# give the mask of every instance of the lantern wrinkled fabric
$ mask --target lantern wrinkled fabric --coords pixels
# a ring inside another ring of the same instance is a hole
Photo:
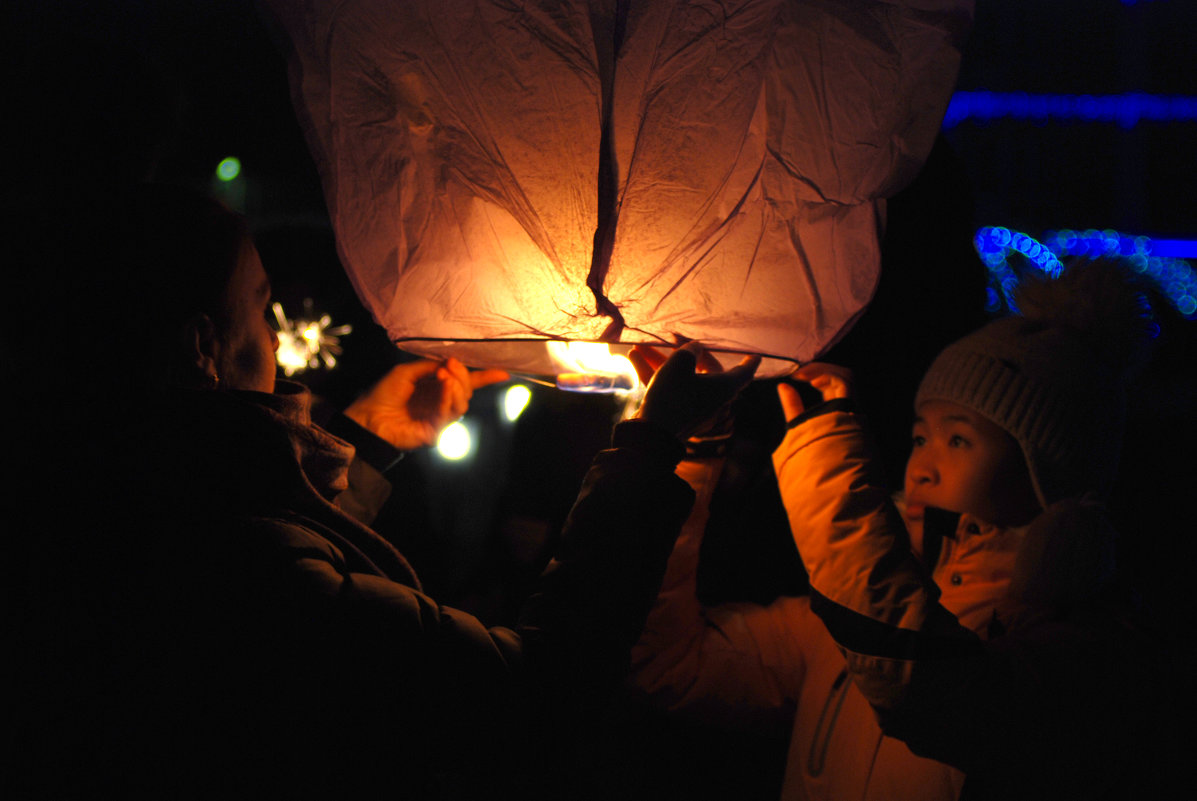
[[[321,174],[342,260],[364,304],[399,346],[411,352],[532,373],[556,373],[542,341],[551,339],[664,344],[700,339],[732,364],[743,352],[766,355],[765,375],[813,359],[841,336],[868,303],[877,283],[885,198],[912,179],[931,147],[956,78],[961,42],[971,22],[972,2],[807,2],[759,0],[716,2],[533,0],[269,0],[267,5],[291,41],[291,75],[296,107]]]

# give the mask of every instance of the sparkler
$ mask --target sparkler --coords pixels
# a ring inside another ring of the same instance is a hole
[[[277,324],[279,343],[276,359],[288,377],[308,369],[323,367],[330,369],[336,365],[336,356],[341,354],[340,338],[352,332],[352,325],[332,326],[331,316],[325,314],[315,320],[300,318],[293,320],[287,318],[281,304],[275,301],[271,306]],[[311,299],[304,299],[305,314],[311,315]]]

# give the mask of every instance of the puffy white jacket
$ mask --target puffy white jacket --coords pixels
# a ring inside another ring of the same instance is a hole
[[[677,471],[696,491],[697,501],[673,552],[661,592],[633,656],[633,685],[657,705],[694,718],[737,726],[792,726],[782,798],[795,799],[958,799],[965,780],[962,770],[914,754],[904,742],[884,734],[868,699],[861,693],[840,648],[811,607],[811,597],[781,597],[768,605],[733,602],[705,608],[695,595],[698,557],[711,499],[722,465],[718,458],[683,462]],[[879,525],[902,527],[882,484],[870,485],[868,492],[875,504],[829,503],[825,500],[853,497],[868,456],[859,428],[847,436],[827,437],[826,424],[848,420],[829,415],[790,432],[776,456],[782,491],[804,557],[816,591],[835,594],[835,583],[865,573],[871,552],[820,553],[813,542],[831,528],[862,540],[874,536]],[[1022,531],[1001,531],[961,518],[954,539],[946,539],[935,572],[929,576],[911,553],[908,570],[863,593],[897,609],[912,589],[937,599],[965,625],[985,634],[1008,585]]]

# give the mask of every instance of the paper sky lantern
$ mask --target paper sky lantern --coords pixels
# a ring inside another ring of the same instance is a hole
[[[398,346],[408,351],[535,374],[558,373],[545,340],[661,344],[700,339],[730,365],[747,352],[764,354],[763,375],[815,358],[843,334],[869,301],[877,282],[885,200],[917,173],[937,132],[957,74],[960,43],[971,21],[971,2],[812,2],[749,0],[718,2],[525,0],[270,0],[268,5],[292,43],[291,71],[296,106],[321,175],[341,257],[360,297]]]

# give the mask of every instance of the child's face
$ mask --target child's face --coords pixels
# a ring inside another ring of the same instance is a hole
[[[992,421],[962,406],[947,401],[929,400],[920,405],[913,428],[912,450],[905,473],[906,508],[904,515],[916,548],[921,548],[923,511],[929,506],[972,515],[988,523],[1005,526],[1026,524],[1039,510],[1023,455],[1016,441]]]

